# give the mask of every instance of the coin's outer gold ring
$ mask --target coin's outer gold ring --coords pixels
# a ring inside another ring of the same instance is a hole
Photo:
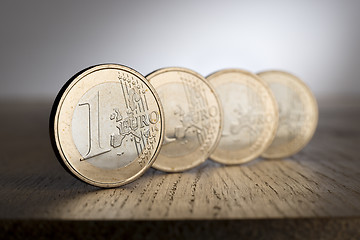
[[[216,151],[210,156],[210,159],[217,162],[228,165],[234,165],[246,163],[255,159],[261,155],[263,151],[269,147],[275,137],[277,129],[278,123],[278,109],[277,105],[276,100],[271,90],[267,84],[258,76],[248,71],[240,69],[234,68],[228,68],[230,69],[225,69],[217,71],[208,75],[206,78],[210,83],[214,78],[227,73],[238,73],[250,76],[256,81],[261,84],[268,95],[269,99],[274,110],[273,115],[274,113],[274,121],[271,127],[270,133],[267,140],[263,143],[260,149],[252,154],[244,158],[244,157],[236,159],[228,159],[225,157],[215,155]]]
[[[261,156],[261,157],[269,159],[279,159],[289,157],[296,154],[302,150],[310,141],[314,135],[318,122],[318,105],[316,99],[311,90],[303,81],[294,75],[290,73],[278,70],[271,70],[267,71],[263,71],[256,74],[261,77],[261,75],[268,74],[277,74],[286,76],[290,77],[287,79],[290,79],[294,81],[304,88],[302,89],[307,93],[309,98],[311,99],[312,105],[314,112],[314,117],[315,117],[312,123],[313,128],[311,132],[308,136],[303,142],[296,150],[289,152],[279,152],[276,154],[272,154],[266,153],[266,149],[264,152]]]
[[[206,161],[206,160],[216,148],[220,140],[220,137],[223,125],[223,112],[221,106],[220,100],[216,94],[216,93],[212,85],[200,74],[190,69],[181,67],[164,67],[166,68],[161,68],[154,71],[145,76],[151,83],[151,79],[156,76],[163,73],[168,72],[184,72],[193,75],[203,81],[209,88],[214,95],[214,97],[219,107],[220,123],[218,133],[215,141],[211,148],[208,151],[208,152],[207,156],[201,159],[198,159],[191,164],[186,166],[174,168],[169,166],[164,166],[160,164],[159,164],[155,161],[152,167],[158,170],[160,170],[166,172],[182,172],[198,166],[204,162]]]
[[[131,68],[123,65],[113,64],[103,64],[92,66],[81,71],[74,75],[62,88],[55,99],[51,112],[49,129],[52,146],[57,157],[63,167],[74,176],[87,183],[96,186],[106,188],[111,188],[120,186],[126,184],[135,180],[145,173],[145,171],[150,168],[158,155],[163,141],[164,131],[164,118],[163,109],[160,101],[155,89],[153,87],[142,74]],[[76,84],[79,81],[86,76],[94,72],[105,69],[111,69],[122,70],[139,78],[150,90],[153,95],[159,110],[160,119],[161,123],[159,140],[157,144],[157,148],[151,159],[139,171],[135,172],[129,177],[125,179],[118,179],[114,178],[114,181],[110,182],[100,182],[89,178],[73,167],[71,162],[69,162],[64,153],[59,140],[58,128],[59,122],[59,114],[62,109],[62,105],[68,93]]]

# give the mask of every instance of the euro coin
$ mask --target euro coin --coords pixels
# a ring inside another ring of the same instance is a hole
[[[199,74],[191,70],[183,68],[166,68],[155,71],[146,77],[155,88],[159,95],[164,108],[165,122],[165,133],[163,146],[157,159],[153,165],[156,169],[168,172],[178,172],[187,170],[200,164],[206,160],[215,148],[219,140],[222,122],[222,113],[219,101],[211,85]]]
[[[268,71],[257,74],[268,83],[277,101],[279,112],[279,124],[275,139],[268,149],[262,154],[263,157],[268,158],[284,158],[295,154],[305,147],[312,137],[316,128],[318,120],[318,109],[315,97],[313,95],[308,87],[298,78],[288,73],[280,71]]]
[[[214,87],[220,99],[224,113],[224,124],[219,145],[210,157],[214,161],[229,165],[245,163],[258,157],[271,143],[275,135],[278,122],[278,115],[276,101],[266,83],[257,76],[249,72],[238,69],[224,69],[210,75],[206,78]]]
[[[164,117],[162,107],[155,89],[151,85],[141,74],[130,68],[121,65],[111,64],[105,64],[91,67],[82,71],[69,80],[61,90],[54,103],[50,119],[50,134],[55,152],[63,166],[78,178],[89,184],[101,187],[116,187],[130,182],[138,178],[151,166],[159,152],[163,140],[164,128]]]

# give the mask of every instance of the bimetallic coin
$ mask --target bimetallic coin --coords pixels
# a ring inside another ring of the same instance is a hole
[[[163,140],[164,126],[164,119],[162,107],[157,94],[149,82],[140,74],[134,70],[120,65],[110,64],[91,67],[79,73],[67,82],[58,95],[53,106],[50,122],[50,132],[54,150],[63,166],[80,179],[92,185],[103,187],[116,187],[131,182],[140,176],[151,166],[159,152]]]
[[[267,82],[271,89],[277,101],[279,110],[279,124],[275,139],[268,149],[262,154],[263,157],[268,158],[282,158],[290,156],[300,151],[311,139],[315,131],[318,120],[318,110],[316,100],[308,87],[298,78],[288,73],[280,71],[268,71],[257,74]]]
[[[157,91],[164,108],[165,120],[166,126],[163,146],[157,159],[153,165],[154,168],[164,171],[171,172],[177,172],[186,170],[194,167],[205,161],[212,152],[218,143],[221,130],[222,120],[222,113],[219,101],[213,89],[205,79],[200,75],[192,70],[181,68],[165,68],[156,71],[148,75],[147,78],[153,85]]]
[[[225,164],[238,164],[247,162],[256,158],[270,145],[275,135],[278,122],[278,115],[276,102],[268,86],[257,76],[249,72],[237,69],[226,69],[214,73],[208,76],[207,80],[211,82],[215,89],[221,101],[224,114],[224,124],[219,145],[210,157],[213,160]]]

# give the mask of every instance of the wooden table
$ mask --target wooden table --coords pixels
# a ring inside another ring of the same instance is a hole
[[[102,189],[88,185],[71,176],[61,167],[52,150],[48,134],[48,118],[52,101],[1,101],[0,106],[1,159],[0,178],[0,238],[7,236],[21,238],[30,234],[34,236],[43,236],[47,234],[62,236],[101,237],[110,236],[127,237],[132,231],[138,239],[150,238],[159,239],[196,238],[209,239],[216,238],[237,239],[243,235],[249,238],[266,239],[270,236],[280,239],[298,238],[333,239],[360,238],[360,108],[358,99],[333,99],[319,102],[320,112],[319,125],[315,136],[305,149],[293,157],[279,160],[270,160],[258,159],[247,164],[236,166],[225,166],[209,161],[187,172],[169,174],[151,169],[135,182],[115,189]]]

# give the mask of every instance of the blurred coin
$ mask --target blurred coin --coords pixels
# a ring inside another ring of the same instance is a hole
[[[80,179],[92,185],[103,187],[116,187],[131,182],[140,176],[151,166],[159,152],[163,138],[164,124],[163,111],[155,90],[141,74],[130,68],[120,65],[110,64],[91,67],[79,73],[69,80],[61,90],[54,103],[50,120],[50,133],[54,149],[61,163],[73,174]]]
[[[226,69],[213,73],[207,77],[214,87],[221,101],[224,114],[224,123],[221,138],[218,146],[210,158],[218,162],[225,164],[238,164],[247,162],[256,158],[270,145],[275,135],[278,122],[278,115],[276,102],[268,86],[257,76],[249,72],[237,69]]]
[[[154,168],[164,171],[171,172],[177,172],[186,170],[194,167],[205,161],[215,148],[218,142],[220,134],[222,121],[222,113],[218,99],[209,83],[199,74],[191,70],[183,68],[166,68],[155,71],[146,77],[152,84],[158,92],[164,108],[165,120],[165,133],[163,146],[157,159],[153,165]]]
[[[308,87],[298,78],[288,73],[279,71],[268,71],[257,74],[268,83],[277,101],[279,110],[279,124],[276,136],[269,148],[262,154],[263,157],[268,158],[282,158],[293,155],[302,149],[311,139],[316,129],[318,118],[318,110],[316,100]]]

